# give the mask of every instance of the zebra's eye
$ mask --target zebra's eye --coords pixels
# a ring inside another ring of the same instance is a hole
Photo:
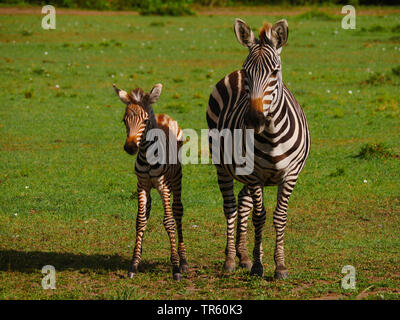
[[[272,76],[276,77],[279,71],[279,69],[274,70],[271,74]]]

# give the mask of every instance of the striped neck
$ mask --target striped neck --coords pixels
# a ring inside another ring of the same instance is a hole
[[[270,111],[266,117],[266,124],[262,134],[266,134],[269,135],[278,133],[282,125],[286,120],[288,116],[288,110],[286,102],[285,104],[284,84],[282,83],[283,86],[279,93],[279,96],[275,104],[271,107]]]
[[[145,129],[142,134],[141,142],[139,148],[139,152],[145,153],[148,147],[154,143],[156,141],[148,141],[146,138],[147,134],[150,130],[158,128],[157,123],[155,118],[154,113],[151,113],[147,122]]]

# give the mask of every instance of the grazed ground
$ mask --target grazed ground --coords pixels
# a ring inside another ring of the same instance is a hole
[[[219,15],[224,16],[237,15],[248,16],[250,15],[263,16],[267,15],[272,16],[292,16],[301,14],[310,11],[310,8],[306,7],[290,7],[284,8],[272,6],[265,6],[243,7],[238,6],[234,7],[206,7],[194,6],[193,8],[196,14],[201,15]],[[64,15],[100,15],[104,16],[115,15],[138,15],[138,11],[109,11],[87,10],[79,9],[57,8],[56,9],[57,14]],[[389,14],[400,14],[400,9],[396,7],[380,8],[382,7],[364,7],[361,9],[357,9],[357,15],[376,16],[381,16]],[[12,15],[17,14],[24,14],[28,15],[41,13],[41,7],[0,7],[0,14]],[[326,7],[324,8],[318,8],[319,11],[331,14],[341,14],[341,7]]]
[[[125,278],[134,242],[134,222],[137,203],[133,159],[122,151],[125,131],[122,123],[123,107],[113,91],[112,82],[125,89],[140,86],[148,91],[155,83],[162,82],[165,87],[155,112],[166,112],[177,120],[183,128],[192,128],[199,132],[206,127],[205,112],[211,87],[226,74],[240,67],[247,53],[237,42],[232,31],[233,17],[223,10],[224,15],[188,17],[146,17],[111,13],[57,16],[57,30],[41,30],[41,15],[0,15],[0,256],[0,299],[359,299],[398,299],[400,295],[399,225],[400,221],[400,124],[399,87],[400,21],[398,13],[390,9],[379,16],[358,16],[356,30],[343,30],[340,26],[341,16],[290,15],[285,8],[275,8],[276,16],[268,16],[237,13],[257,30],[264,20],[273,21],[286,17],[290,28],[289,44],[282,51],[283,79],[304,109],[310,125],[312,144],[310,157],[290,200],[285,250],[290,277],[287,281],[272,281],[274,234],[271,220],[277,188],[266,188],[265,199],[268,216],[263,238],[265,278],[253,278],[242,268],[228,276],[221,272],[224,259],[225,220],[213,165],[186,165],[183,169],[184,232],[190,270],[181,283],[173,282],[170,272],[168,239],[162,224],[162,206],[158,196],[153,193],[153,209],[145,238],[141,271],[133,281]],[[57,290],[48,291],[41,288],[41,267],[54,264],[57,272]],[[356,290],[341,289],[342,269],[346,264],[356,267]],[[253,240],[253,229],[250,221],[248,241],[251,253]],[[308,12],[306,8],[297,8],[297,13]]]

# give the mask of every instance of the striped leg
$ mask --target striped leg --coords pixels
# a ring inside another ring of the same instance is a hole
[[[146,207],[146,220],[148,221],[150,216],[151,208],[151,193],[149,192],[147,196]],[[144,235],[143,233],[142,240],[141,253],[142,255],[143,243],[144,239]]]
[[[236,201],[233,190],[233,178],[227,174],[225,172],[220,166],[216,166],[217,167],[218,181],[219,187],[223,197],[223,202],[224,212],[227,222],[227,241],[225,251],[226,256],[224,266],[224,270],[228,272],[234,271],[235,267],[235,259],[236,253],[234,237],[234,226],[237,213],[236,208]]]
[[[139,263],[141,259],[143,238],[146,227],[151,205],[147,204],[152,200],[147,198],[150,198],[150,186],[139,181],[137,189],[138,195],[138,211],[136,221],[136,241],[132,260],[128,275],[129,278],[133,278],[137,272]]]
[[[287,218],[287,210],[289,198],[297,180],[285,182],[278,186],[277,205],[273,215],[273,223],[275,228],[276,234],[276,242],[275,246],[274,257],[276,268],[274,276],[277,279],[284,279],[288,277],[288,271],[285,266],[284,259],[284,231],[286,226]]]
[[[149,219],[151,210],[151,194],[150,191],[147,195],[146,208],[146,223]],[[143,232],[142,238],[142,242],[140,250],[141,255],[142,253],[144,237],[144,234]]]
[[[251,210],[253,206],[253,203],[247,186],[244,186],[239,193],[238,198],[238,217],[236,239],[236,244],[237,256],[239,257],[240,261],[239,265],[251,271],[252,263],[248,257],[247,246],[247,230],[248,218]]]
[[[181,200],[181,179],[182,177],[181,170],[180,168],[177,179],[173,182],[172,186],[173,198],[173,204],[172,206],[173,214],[176,224],[178,236],[178,251],[180,259],[180,268],[181,272],[188,272],[188,264],[186,258],[186,252],[183,237],[182,226],[183,206]]]
[[[164,217],[163,222],[165,229],[167,232],[170,240],[171,252],[171,261],[173,269],[173,279],[180,281],[182,276],[181,275],[179,267],[179,258],[176,247],[175,238],[175,221],[172,213],[170,200],[171,196],[170,190],[168,186],[164,181],[163,177],[161,177],[158,182],[157,189],[160,194],[162,200],[164,211]]]
[[[262,244],[262,235],[263,227],[265,223],[266,215],[265,209],[263,203],[263,188],[260,184],[255,186],[249,186],[249,191],[251,195],[253,202],[253,214],[252,219],[255,231],[255,240],[253,252],[253,265],[251,269],[251,274],[263,276],[263,270],[262,259],[263,255]]]
[[[146,219],[148,220],[150,216],[151,206],[151,196],[149,191],[146,204]]]

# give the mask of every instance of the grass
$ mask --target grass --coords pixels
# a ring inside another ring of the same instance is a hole
[[[340,17],[321,11],[316,9],[312,9],[302,14],[297,15],[294,20],[301,21],[303,20],[308,21],[312,20],[325,21],[332,21],[340,19],[338,18]]]
[[[375,143],[371,144],[367,143],[368,144],[363,145],[358,155],[356,156],[362,159],[366,159],[379,158],[379,159],[391,157],[398,157],[398,155],[394,154],[387,146],[381,143]]]
[[[290,34],[288,44],[282,51],[283,79],[304,109],[310,126],[312,145],[310,157],[290,200],[285,245],[286,261],[291,277],[286,281],[272,281],[274,237],[272,217],[277,188],[266,188],[265,201],[268,216],[263,239],[265,275],[262,279],[254,278],[241,269],[228,276],[221,273],[224,257],[226,223],[222,211],[222,199],[217,185],[215,169],[212,165],[186,165],[183,169],[184,232],[190,271],[180,283],[172,282],[167,235],[162,225],[162,205],[158,196],[153,193],[153,208],[144,243],[141,271],[132,281],[124,278],[131,256],[135,237],[134,224],[137,207],[134,159],[122,151],[126,131],[121,121],[125,109],[113,92],[112,82],[125,90],[138,86],[148,90],[157,82],[163,83],[163,93],[155,108],[156,112],[166,112],[177,120],[182,128],[191,128],[199,132],[206,127],[205,113],[211,87],[225,75],[241,67],[248,51],[238,44],[232,31],[234,16],[160,17],[122,16],[57,16],[57,30],[42,30],[39,17],[26,15],[0,16],[0,226],[0,299],[362,299],[400,299],[399,225],[400,221],[400,163],[398,157],[380,155],[381,145],[392,154],[400,154],[400,120],[398,63],[400,51],[396,33],[392,32],[400,23],[398,15],[381,16],[357,16],[357,30],[340,29],[340,18],[288,16]],[[357,269],[356,290],[343,290],[340,285],[342,266],[351,264]],[[43,290],[41,268],[46,264],[54,265],[57,272],[57,290]],[[259,28],[265,18],[258,16],[241,16],[253,27]],[[367,81],[373,73],[390,75],[390,81]],[[253,228],[250,221],[248,240],[251,253],[253,240]],[[272,22],[283,17],[265,17]],[[364,153],[375,155],[370,157],[356,157]]]

